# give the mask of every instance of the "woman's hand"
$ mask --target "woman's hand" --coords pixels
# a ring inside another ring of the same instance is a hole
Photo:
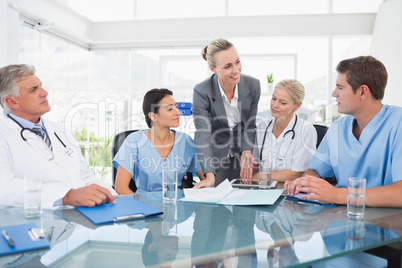
[[[240,177],[244,180],[251,180],[253,173],[253,165],[256,164],[257,164],[255,160],[253,155],[252,155],[250,150],[244,150],[241,155],[241,160],[240,162],[241,166]]]
[[[208,172],[206,175],[204,180],[202,180],[196,184],[193,188],[197,189],[199,188],[210,187],[214,187],[215,181],[215,176],[212,172]]]

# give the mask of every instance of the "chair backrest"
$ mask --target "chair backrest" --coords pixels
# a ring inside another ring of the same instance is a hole
[[[328,127],[326,126],[315,124],[312,125],[315,127],[317,134],[317,140],[316,149],[319,146],[323,138],[328,130]],[[337,180],[335,176],[335,175],[331,177],[325,177],[323,178],[331,184],[335,186],[337,185]]]
[[[112,142],[111,154],[112,162],[115,155],[116,155],[119,149],[123,143],[127,136],[134,132],[139,131],[137,130],[126,130],[128,131],[124,131],[115,135]],[[115,186],[115,182],[116,178],[117,170],[112,163],[112,179],[113,187]],[[134,180],[130,180],[130,183],[129,188],[134,192],[136,192],[137,188],[135,184]]]
[[[317,149],[320,144],[328,129],[328,127],[326,126],[315,124],[312,125],[315,127],[317,134],[317,142],[316,147]]]
[[[117,153],[126,138],[132,133],[137,131],[139,130],[128,130],[122,132],[115,135],[112,142],[111,155],[112,161],[114,157]],[[186,173],[186,178],[188,179],[182,179],[181,189],[186,188],[192,188],[194,184],[193,178],[193,174],[189,172]],[[112,163],[112,179],[113,187],[115,187],[115,183],[117,172],[117,170]],[[134,192],[136,192],[137,188],[134,180],[130,180],[129,188]]]

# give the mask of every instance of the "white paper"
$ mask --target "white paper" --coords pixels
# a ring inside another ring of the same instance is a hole
[[[215,188],[187,189],[183,189],[185,197],[179,200],[182,201],[193,202],[218,204],[225,205],[271,205],[275,203],[283,192],[283,189],[258,190],[256,189],[253,190],[249,189],[234,189],[231,185],[228,180],[226,180]]]
[[[210,202],[216,202],[222,200],[225,196],[231,192],[232,192],[233,188],[229,181],[226,179],[220,184],[216,187],[212,187],[196,189],[183,189],[186,201]]]

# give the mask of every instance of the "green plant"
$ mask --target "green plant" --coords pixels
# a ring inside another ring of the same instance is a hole
[[[110,171],[108,168],[111,166],[111,150],[110,146],[112,141],[112,136],[104,141],[99,141],[91,146],[90,146],[88,150],[89,160],[89,166],[92,171],[103,179]]]
[[[272,84],[274,80],[273,77],[273,73],[271,73],[267,75],[267,80],[269,84]]]
[[[75,138],[80,142],[81,151],[84,156],[88,159],[88,166],[95,174],[103,179],[110,172],[111,162],[111,144],[113,137],[106,138],[102,137],[98,138],[96,137],[94,132],[89,132],[89,143],[87,140],[87,130],[84,128],[81,133],[77,132],[74,133]]]

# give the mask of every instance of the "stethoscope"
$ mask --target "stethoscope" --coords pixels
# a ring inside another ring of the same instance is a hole
[[[283,138],[280,144],[278,149],[278,153],[279,153],[284,139],[287,134],[289,133],[293,134],[292,135],[291,139],[293,143],[293,141],[295,137],[295,132],[294,130],[297,123],[298,118],[296,114],[295,116],[295,120],[292,129],[291,129],[287,131],[283,134]],[[266,128],[264,135],[260,152],[260,159],[264,159],[262,157],[262,153],[264,146],[266,138],[267,133],[269,128],[273,121],[272,119]],[[289,146],[286,152],[283,156],[279,156],[278,154],[278,159],[280,160],[284,160],[287,153],[290,147],[291,146]]]
[[[32,129],[24,127],[17,121],[8,114],[7,115],[8,117],[21,127],[20,135],[23,141],[27,143],[28,145],[32,147],[29,143],[27,139],[24,135],[24,131],[28,131],[35,134],[36,135],[32,130]],[[61,144],[63,145],[65,154],[71,157],[73,156],[73,150],[70,148],[66,146],[66,145],[56,133],[55,131],[54,134]],[[51,151],[54,151],[52,150],[54,149],[50,148]],[[50,160],[51,160],[54,158],[52,157]]]

